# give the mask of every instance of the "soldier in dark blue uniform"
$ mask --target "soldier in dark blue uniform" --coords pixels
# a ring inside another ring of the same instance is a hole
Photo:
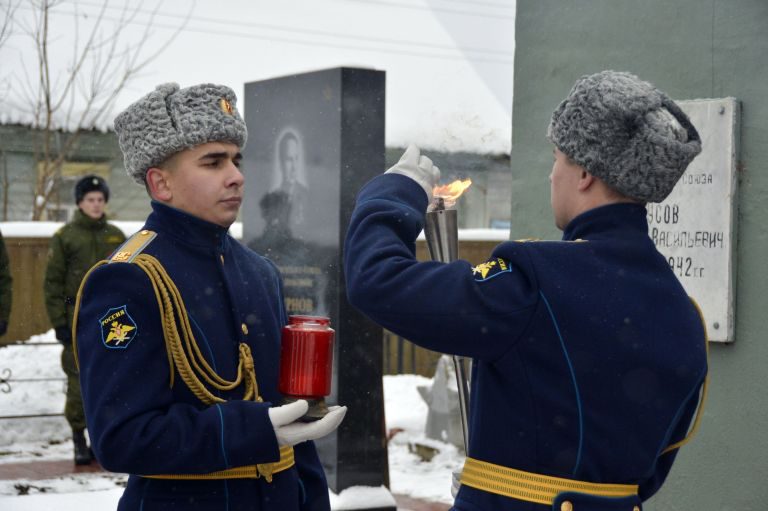
[[[243,196],[243,176],[238,168],[248,132],[235,106],[235,94],[227,87],[208,84],[181,89],[177,85],[165,83],[117,116],[115,126],[129,175],[149,190],[153,209],[143,229],[87,274],[77,296],[75,333],[87,422],[96,457],[107,470],[131,474],[118,508],[122,510],[328,510],[330,506],[326,480],[312,440],[333,431],[341,421],[347,408],[337,407],[314,424],[295,421],[307,411],[306,400],[283,406],[277,389],[281,327],[288,321],[283,303],[281,278],[274,264],[232,239],[227,230],[236,219]]]
[[[440,171],[412,145],[395,166],[366,185],[359,194],[346,239],[345,266],[349,300],[376,322],[424,347],[437,351],[472,357],[468,453],[454,510],[569,510],[633,511],[661,487],[680,447],[690,436],[691,424],[704,394],[707,369],[705,332],[701,315],[647,234],[645,203],[662,201],[700,149],[699,135],[680,108],[663,93],[629,73],[606,72],[581,78],[553,115],[547,135],[554,144],[554,165],[550,176],[552,207],[556,224],[563,232],[562,241],[516,241],[499,244],[486,262],[473,268],[468,262],[416,262],[414,248]]]

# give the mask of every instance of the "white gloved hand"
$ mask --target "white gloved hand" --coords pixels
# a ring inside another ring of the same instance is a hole
[[[338,427],[342,421],[347,410],[346,406],[341,407],[337,406],[329,407],[329,413],[319,420],[312,422],[294,422],[307,412],[308,404],[306,400],[299,400],[289,404],[271,408],[268,411],[279,446],[292,446],[305,441],[320,438],[330,433]]]
[[[433,193],[433,189],[437,184],[440,178],[440,171],[438,167],[434,165],[428,157],[421,155],[419,148],[415,144],[410,144],[400,159],[396,164],[386,171],[386,173],[394,173],[406,176],[414,180],[425,190],[428,199],[428,203],[432,203]]]
[[[452,472],[451,495],[455,499],[458,493],[461,484],[460,480],[461,476],[461,470]]]

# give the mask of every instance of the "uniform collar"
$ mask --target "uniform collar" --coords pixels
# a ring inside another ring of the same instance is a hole
[[[228,229],[204,220],[178,209],[153,200],[151,204],[153,211],[146,220],[145,228],[168,235],[183,243],[203,247],[218,248],[223,247],[228,237]]]
[[[563,241],[570,241],[578,239],[617,238],[635,237],[640,235],[648,236],[647,212],[644,204],[630,203],[617,203],[591,209],[575,217],[567,226],[563,233]]]
[[[104,213],[99,219],[94,219],[90,217],[84,213],[79,208],[74,212],[74,216],[72,222],[84,228],[91,229],[98,229],[104,227],[106,224],[106,216]]]

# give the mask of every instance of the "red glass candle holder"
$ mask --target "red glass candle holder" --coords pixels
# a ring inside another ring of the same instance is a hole
[[[299,399],[306,399],[309,404],[309,410],[302,420],[307,421],[318,420],[329,412],[324,399],[331,391],[334,330],[330,326],[330,318],[321,316],[291,315],[289,319],[289,323],[282,328],[279,386],[279,390],[285,397],[285,402],[292,402]]]

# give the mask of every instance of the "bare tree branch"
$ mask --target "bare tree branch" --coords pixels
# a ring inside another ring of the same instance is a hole
[[[19,25],[33,46],[36,55],[35,68],[22,64],[22,76],[16,76],[11,83],[12,107],[30,118],[34,132],[34,168],[29,170],[35,173],[33,219],[42,219],[50,200],[56,200],[63,166],[76,150],[83,132],[99,128],[106,122],[119,95],[137,74],[160,55],[176,38],[188,23],[194,8],[194,3],[184,19],[167,39],[150,47],[160,2],[150,11],[143,9],[141,3],[122,2],[114,7],[106,0],[97,5],[82,3],[96,9],[81,9],[79,2],[63,2],[59,0],[30,0],[23,9],[32,11],[30,21],[21,21]],[[71,36],[71,56],[64,67],[60,65],[61,46],[51,30],[53,17],[74,16],[74,32]],[[128,26],[143,25],[141,38],[131,37]],[[0,28],[0,43],[5,39],[6,28],[4,23]]]
[[[21,0],[14,1],[10,1],[6,4],[4,3],[0,8],[0,16],[2,19],[0,22],[0,46],[1,48],[11,35],[13,30],[14,19],[15,13],[21,1]]]
[[[14,32],[14,17],[21,0],[13,1],[9,1],[0,5],[0,50]],[[0,103],[2,103],[10,90],[10,78],[4,74],[0,76]]]

